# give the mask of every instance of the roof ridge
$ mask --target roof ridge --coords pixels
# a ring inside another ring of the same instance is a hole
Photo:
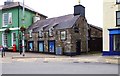
[[[19,6],[23,7],[23,6],[22,2],[13,2],[12,4],[6,5],[0,5],[3,7],[0,9],[4,9],[11,8]],[[47,18],[48,17],[42,14],[30,7],[26,5],[25,4],[25,8],[31,11],[39,14]]]

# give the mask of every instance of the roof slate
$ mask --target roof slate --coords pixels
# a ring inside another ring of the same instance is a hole
[[[23,4],[19,2],[13,2],[13,3],[6,5],[1,5],[1,8],[3,9],[0,9],[0,10],[4,9],[7,9],[20,6],[23,7]],[[33,12],[35,12],[47,18],[48,17],[40,13],[29,7],[25,5],[24,7],[29,10]]]
[[[92,27],[102,31],[102,28],[91,24],[89,24],[91,28]]]
[[[73,14],[69,14],[69,15],[62,16],[48,19],[42,20],[40,20],[35,23],[28,28],[28,30],[33,30],[33,32],[37,32],[41,29],[39,28],[43,28],[43,26],[48,25],[43,29],[46,31],[50,30],[48,29],[53,26],[54,27],[55,25],[55,29],[61,29],[70,28],[74,25],[76,21],[80,16],[81,15],[74,16]],[[33,28],[35,27],[38,26],[38,28],[37,29]]]

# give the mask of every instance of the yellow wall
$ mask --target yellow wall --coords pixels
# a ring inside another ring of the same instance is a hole
[[[116,10],[117,12],[120,8],[120,4],[116,4],[116,0],[103,0],[103,51],[109,51],[109,33],[108,29],[113,28],[117,28],[116,25]]]

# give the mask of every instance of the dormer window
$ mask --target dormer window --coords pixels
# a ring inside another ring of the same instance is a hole
[[[32,37],[32,30],[30,30],[29,33],[29,37]]]
[[[49,36],[53,36],[53,32],[54,28],[52,27],[50,28],[49,29]]]
[[[74,27],[74,31],[75,33],[79,33],[79,28],[78,27]]]
[[[120,4],[120,0],[116,0],[116,3],[119,4]]]
[[[79,28],[76,24],[74,27],[74,31],[75,33],[79,33]]]
[[[39,32],[39,37],[42,38],[43,36],[43,29],[40,29]]]

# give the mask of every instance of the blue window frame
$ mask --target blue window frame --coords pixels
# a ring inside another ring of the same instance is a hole
[[[113,35],[113,43],[114,41],[113,46],[113,50],[116,51],[120,51],[120,35]]]
[[[110,42],[110,51],[120,51],[120,29],[109,29]]]

